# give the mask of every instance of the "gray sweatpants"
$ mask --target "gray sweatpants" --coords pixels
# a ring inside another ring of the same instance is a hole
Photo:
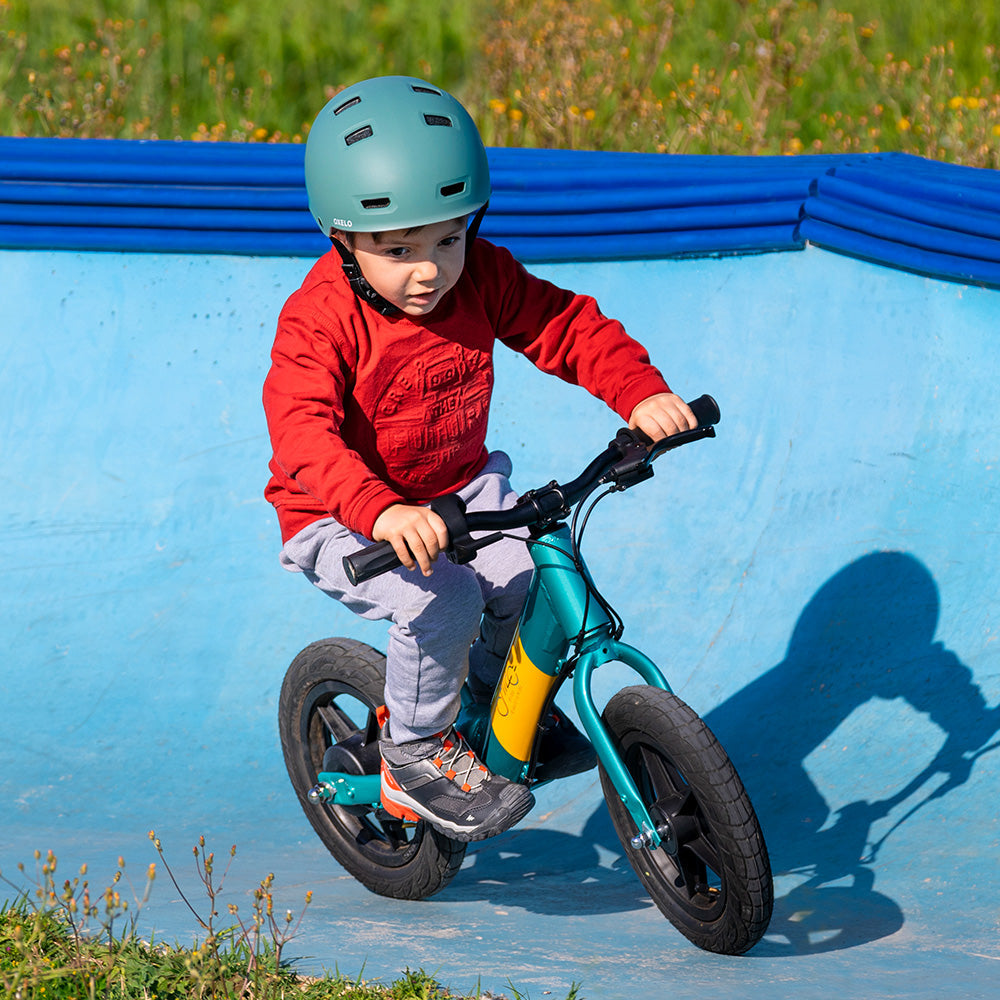
[[[474,690],[487,696],[497,681],[522,609],[533,566],[525,543],[506,538],[479,551],[472,562],[457,566],[440,555],[430,577],[401,568],[356,586],[350,585],[342,566],[342,558],[371,542],[328,517],[306,527],[286,543],[279,558],[287,570],[304,573],[311,582],[364,619],[391,621],[388,634],[385,699],[390,712],[390,731],[394,743],[425,738],[449,727],[459,712],[461,687],[468,673]],[[471,511],[512,507],[517,497],[508,480],[512,465],[506,453],[493,451],[483,472],[459,493]]]

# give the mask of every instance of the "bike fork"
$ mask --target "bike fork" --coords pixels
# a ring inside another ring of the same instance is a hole
[[[584,646],[574,666],[573,687],[574,701],[582,723],[603,767],[639,832],[630,843],[635,850],[660,847],[662,836],[648,811],[632,778],[613,744],[596,708],[591,689],[592,674],[599,666],[613,661],[622,663],[634,670],[646,684],[669,692],[671,689],[655,663],[638,650],[609,636],[603,636]]]

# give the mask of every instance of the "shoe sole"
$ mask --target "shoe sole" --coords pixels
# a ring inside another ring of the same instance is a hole
[[[522,788],[525,794],[517,798],[514,803],[506,803],[509,811],[504,819],[489,826],[473,828],[464,827],[432,814],[401,789],[389,787],[383,777],[381,792],[381,803],[387,813],[405,822],[426,822],[436,830],[451,839],[465,843],[488,839],[508,830],[523,818],[534,805],[534,797],[524,786],[512,786]]]

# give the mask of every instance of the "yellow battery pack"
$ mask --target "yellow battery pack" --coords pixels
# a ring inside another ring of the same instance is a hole
[[[537,729],[537,724],[550,692],[558,677],[544,673],[526,655],[519,634],[514,638],[491,709],[491,727],[496,738],[505,751],[515,759],[525,762],[530,760]]]

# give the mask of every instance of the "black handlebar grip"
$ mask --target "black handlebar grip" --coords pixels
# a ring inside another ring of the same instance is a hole
[[[352,585],[356,585],[388,572],[402,565],[399,560],[391,543],[383,541],[374,544],[343,558],[343,564],[345,572]]]
[[[697,419],[699,427],[713,426],[720,421],[721,415],[718,405],[712,396],[705,394],[692,401],[688,404]]]

